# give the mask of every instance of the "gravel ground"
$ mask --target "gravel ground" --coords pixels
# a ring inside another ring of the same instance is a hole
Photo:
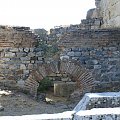
[[[0,91],[0,105],[1,107],[0,112],[0,116],[8,116],[25,115],[37,114],[50,113],[56,113],[72,110],[74,108],[75,104],[71,105],[66,105],[66,103],[64,102],[58,101],[60,102],[55,102],[51,101],[46,103],[46,102],[39,101],[39,102],[35,100],[34,100],[29,96],[28,96],[25,94],[18,92],[14,92],[14,93],[10,91]]]

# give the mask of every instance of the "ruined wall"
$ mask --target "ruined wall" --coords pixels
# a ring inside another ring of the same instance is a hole
[[[26,90],[30,92],[30,94],[36,97],[37,93],[38,83],[38,81],[41,81],[44,77],[49,76],[54,76],[58,74],[65,74],[65,73],[69,75],[73,79],[77,82],[77,87],[75,84],[76,84],[75,82],[70,85],[72,86],[76,86],[74,89],[74,90],[78,89],[79,93],[79,95],[81,95],[87,92],[90,92],[94,85],[94,80],[90,72],[83,67],[76,61],[70,61],[66,60],[64,61],[59,61],[61,62],[56,61],[45,63],[38,66],[36,70],[32,71],[31,73],[25,82],[25,86]],[[56,92],[60,95],[62,95],[66,92],[69,91],[67,92],[71,92],[72,88],[71,89],[70,91],[69,90],[70,83],[66,81],[60,81],[64,84],[60,87],[63,89],[59,89],[58,85],[57,88],[55,83],[54,86],[54,94]],[[64,91],[64,89],[66,86],[67,88]],[[59,91],[56,91],[57,89]],[[65,96],[68,94],[64,95]]]
[[[120,81],[120,39],[119,41],[120,35],[120,29],[101,29],[97,30],[82,30],[74,31],[70,33],[66,34],[62,37],[61,38],[59,42],[59,47],[63,49],[63,51],[60,58],[63,59],[65,58],[66,59],[78,60],[80,63],[82,65],[87,69],[92,72],[93,77],[94,77],[96,82],[96,86],[94,91],[116,91],[114,90],[119,91]]]
[[[116,27],[116,28],[120,27],[120,12],[119,8],[120,4],[120,0],[101,0],[100,5],[100,11],[102,18],[103,16],[104,25],[101,27],[108,28],[112,28]]]
[[[24,82],[29,75],[31,71],[31,70],[35,69],[38,65],[38,64],[42,63],[43,59],[42,55],[43,53],[43,51],[35,46],[38,44],[37,39],[38,41],[38,37],[30,31],[30,28],[26,27],[14,27],[0,26],[0,80],[1,86],[11,86],[15,85],[12,83],[16,83],[21,87],[25,86],[24,85]]]

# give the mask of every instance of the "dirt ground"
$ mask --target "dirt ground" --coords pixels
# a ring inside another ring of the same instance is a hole
[[[26,115],[36,114],[51,113],[56,113],[72,110],[76,104],[69,104],[67,103],[65,98],[61,98],[55,97],[49,94],[48,96],[47,94],[47,99],[46,97],[47,102],[39,101],[34,100],[33,98],[25,94],[20,92],[16,92],[0,90],[0,106],[3,106],[0,108],[4,107],[2,108],[4,109],[0,109],[0,116],[7,116]]]

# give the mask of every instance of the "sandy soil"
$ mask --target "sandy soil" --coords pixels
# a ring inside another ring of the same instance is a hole
[[[0,91],[0,107],[1,105],[4,109],[5,110],[0,110],[0,116],[6,116],[15,115],[13,116],[20,115],[36,114],[49,113],[56,113],[63,112],[68,110],[72,110],[75,105],[73,104],[74,105],[70,104],[69,106],[66,102],[62,102],[65,100],[63,98],[62,101],[58,100],[59,99],[53,100],[51,100],[51,97],[47,98],[48,102],[44,102],[40,101],[39,102],[33,99],[29,96],[23,93],[18,92],[4,91]]]

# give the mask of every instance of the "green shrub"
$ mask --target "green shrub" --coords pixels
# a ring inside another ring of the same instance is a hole
[[[48,90],[49,90],[49,89],[52,85],[52,80],[49,79],[49,77],[45,77],[42,81],[39,82],[38,92],[44,92]]]

